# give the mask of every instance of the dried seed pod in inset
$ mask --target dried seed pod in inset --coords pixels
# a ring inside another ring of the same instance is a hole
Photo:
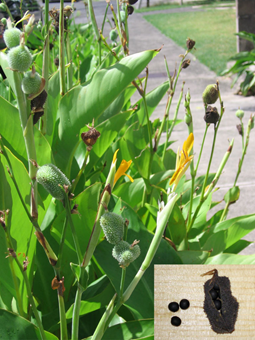
[[[230,285],[230,281],[227,277],[223,276],[218,276],[218,271],[215,269],[202,275],[213,275],[213,277],[205,282],[204,287],[205,298],[204,303],[204,311],[208,318],[211,325],[213,331],[219,334],[232,333],[235,329],[235,323],[237,319],[239,304],[236,299],[232,294]],[[214,292],[217,291],[218,297],[216,301],[214,298]]]

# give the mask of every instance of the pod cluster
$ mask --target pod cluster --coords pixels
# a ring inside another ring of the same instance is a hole
[[[38,93],[40,89],[41,85],[41,79],[40,75],[33,70],[26,72],[28,70],[32,63],[32,55],[29,50],[27,46],[25,46],[25,35],[22,31],[15,27],[12,27],[12,23],[8,19],[6,28],[3,35],[5,43],[9,50],[7,55],[7,59],[9,67],[14,71],[25,72],[24,77],[22,81],[22,89],[24,93],[29,95]]]
[[[174,313],[178,311],[180,307],[183,310],[189,309],[190,303],[187,299],[182,299],[179,304],[176,302],[170,302],[168,306],[168,309],[172,312]],[[171,320],[171,324],[176,327],[180,326],[182,321],[181,321],[180,317],[176,316],[172,316]]]
[[[125,221],[121,216],[115,213],[106,211],[100,219],[100,224],[104,232],[106,238],[109,243],[114,244],[114,247],[112,251],[112,256],[118,261],[120,266],[124,268],[128,266],[132,262],[140,255],[140,247],[134,241],[133,244],[129,244],[129,243],[123,240],[124,233]]]

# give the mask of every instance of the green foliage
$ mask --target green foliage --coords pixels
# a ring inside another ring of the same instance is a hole
[[[6,338],[19,339],[58,339],[65,337],[75,339],[143,339],[153,339],[154,295],[154,264],[254,263],[253,257],[238,255],[251,243],[241,239],[255,228],[255,216],[251,215],[227,219],[227,211],[239,196],[239,189],[235,184],[225,195],[226,207],[208,218],[211,209],[218,205],[213,200],[213,190],[225,165],[231,149],[227,151],[216,174],[210,174],[210,165],[205,175],[197,177],[196,173],[202,152],[196,160],[187,141],[179,141],[180,153],[169,148],[173,142],[169,138],[161,145],[161,133],[171,131],[181,120],[176,117],[170,121],[168,110],[162,120],[152,120],[153,113],[164,96],[168,96],[169,110],[172,94],[169,79],[146,94],[147,78],[139,79],[139,75],[159,52],[151,50],[127,56],[127,48],[119,42],[114,48],[108,45],[102,35],[100,41],[94,37],[92,24],[76,25],[66,18],[67,29],[63,34],[67,63],[56,67],[54,60],[61,51],[57,31],[61,29],[53,19],[48,36],[47,26],[35,28],[26,41],[33,54],[33,64],[40,77],[46,77],[45,88],[40,95],[48,94],[46,103],[41,103],[37,97],[31,102],[21,85],[27,76],[8,69],[8,54],[0,52],[0,62],[7,78],[0,81],[0,224],[0,263],[2,271],[0,279],[1,334]],[[171,176],[181,173],[186,163],[176,169],[176,156],[180,163],[190,158],[191,180],[182,175],[175,190],[169,186]],[[213,133],[217,133],[223,113],[223,104],[219,103],[220,119]],[[180,71],[170,81],[175,89]],[[134,103],[132,96],[136,91],[142,97]],[[46,37],[52,44],[48,55]],[[49,75],[42,74],[46,62]],[[189,103],[186,95],[185,108],[190,111]],[[96,23],[92,13],[90,13],[94,28]],[[191,123],[187,128],[191,134],[193,130]],[[65,193],[64,185],[68,186],[68,197]]]
[[[254,70],[250,69],[251,67],[255,65],[255,48],[250,51],[246,51],[237,53],[229,59],[235,61],[234,65],[228,69],[224,70],[221,75],[225,75],[227,74],[232,75],[236,74],[236,75],[232,83],[232,87],[236,83],[239,78],[245,73],[245,78],[240,84],[240,90],[245,97],[248,93],[255,94],[255,77]],[[241,38],[252,42],[255,47],[255,34],[243,31],[236,34]]]

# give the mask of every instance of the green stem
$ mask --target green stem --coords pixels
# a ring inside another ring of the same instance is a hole
[[[84,291],[83,287],[78,283],[75,299],[73,310],[72,325],[72,340],[78,340],[79,332],[79,320],[80,314],[79,316],[82,295]],[[84,271],[86,267],[82,267],[81,270]]]
[[[200,150],[199,156],[197,161],[195,171],[195,176],[197,173],[198,167],[200,162],[203,149],[205,140],[207,133],[209,125],[210,124],[206,124],[206,126],[203,138],[202,144]]]
[[[65,305],[63,296],[59,294],[59,290],[58,292],[58,296],[59,308],[60,326],[60,339],[63,340],[68,340],[67,325],[65,313]]]
[[[2,0],[2,3],[5,4],[6,11],[8,15],[9,18],[10,16],[11,21],[14,22],[15,21],[7,5],[6,4],[5,0]]]
[[[66,42],[67,60],[69,64],[70,62],[70,65],[68,67],[68,90],[70,90],[73,86],[73,72],[72,55],[70,40],[69,33],[67,30],[66,35]]]
[[[88,158],[91,150],[87,150],[89,149],[87,148],[85,156],[81,169],[80,169],[78,174],[75,179],[76,180],[72,183],[72,187],[71,191],[74,192],[77,185],[80,179],[80,178],[84,171],[87,164]]]
[[[103,34],[104,27],[106,19],[109,6],[109,3],[107,3],[106,7],[103,21],[101,29],[101,33]]]
[[[246,154],[249,142],[251,127],[252,129],[253,119],[254,119],[253,116],[251,116],[248,122],[248,124],[246,132],[245,143],[243,148],[242,149],[242,155],[241,160],[240,160],[238,165],[238,169],[234,183],[234,185],[235,187],[239,176],[241,172],[242,165],[244,160],[244,158]]]
[[[219,222],[222,222],[225,218],[225,217],[227,214],[230,203],[229,202],[227,203],[226,204],[223,211],[220,219]]]
[[[173,121],[172,121],[170,129],[169,128],[169,121],[167,118],[166,125],[166,140],[164,146],[162,157],[162,161],[164,162],[165,154],[166,154],[167,146],[169,140],[174,127],[176,122],[179,110],[180,104],[183,96],[183,92],[184,84],[185,84],[183,81],[183,83],[180,95],[179,94],[179,99],[177,104],[174,116]],[[172,98],[171,96],[169,108],[170,109]],[[168,109],[167,116],[168,117],[169,115],[169,111]]]
[[[57,266],[60,272],[61,269],[63,254],[64,241],[65,241],[66,234],[68,222],[68,218],[66,216],[64,223],[62,231],[62,233],[59,246],[58,259]]]
[[[80,245],[79,247],[79,242],[72,219],[70,206],[70,202],[66,194],[66,198],[64,206],[65,206],[66,213],[71,229],[74,243],[78,259],[79,264],[83,263],[82,262],[83,256],[81,252]]]
[[[44,90],[48,93],[48,89],[49,71],[49,57],[50,59],[49,52],[49,0],[45,0],[44,15],[45,26],[46,30],[45,34],[46,34],[44,47],[43,54],[43,63],[42,76],[45,80],[45,86]],[[48,97],[44,106],[44,114],[41,118],[40,123],[40,127],[41,131],[43,134],[47,134],[48,110]]]
[[[65,89],[65,61],[64,42],[64,0],[60,0],[60,6],[59,25],[59,66],[60,86],[60,95],[62,96],[64,95],[66,90]]]

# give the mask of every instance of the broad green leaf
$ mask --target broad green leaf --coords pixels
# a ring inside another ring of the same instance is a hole
[[[224,253],[237,254],[239,253],[244,249],[249,246],[252,242],[251,242],[244,240],[243,241],[242,239],[238,241],[231,246],[229,248],[225,249]]]
[[[115,291],[110,283],[108,283],[98,294],[90,298],[87,298],[86,301],[82,300],[81,303],[80,311],[79,315],[81,316],[102,308],[107,306],[115,293]],[[71,319],[73,315],[73,304],[66,313],[66,317],[67,319]]]
[[[39,330],[35,325],[24,318],[16,314],[0,309],[0,323],[1,335],[2,339],[21,340],[32,340],[41,339],[40,335]],[[54,335],[48,332],[45,332],[46,338],[48,340],[57,340],[58,338]]]
[[[182,213],[178,205],[176,203],[175,205],[170,216],[167,227],[167,231],[169,232],[170,236],[170,238],[177,247],[178,247],[183,240],[186,234],[186,228],[185,221],[182,215]]]
[[[3,138],[3,144],[11,150],[13,154],[25,163],[26,163],[27,158],[25,144],[21,126],[18,109],[6,100],[0,96],[0,108],[1,106],[0,115],[0,122],[1,120],[0,129],[0,133]]]
[[[123,201],[127,202],[132,208],[134,208],[141,203],[145,185],[143,180],[144,179],[140,178],[138,179],[134,179],[134,182],[129,181],[117,186],[117,187],[113,192],[116,196],[120,197]]]
[[[7,167],[8,165],[5,158],[1,155],[2,169],[4,169],[6,181],[1,178],[1,186],[4,181],[5,183],[4,189],[9,188],[9,190],[7,191],[0,190],[0,210],[4,210],[9,209],[10,211],[8,215],[8,226],[11,226],[10,230],[10,234],[12,238],[16,253],[21,254],[20,261],[23,262],[23,254],[28,257],[29,260],[33,258],[35,250],[36,238],[33,231],[33,227],[28,217],[25,212],[19,196],[13,183],[7,171]],[[24,165],[6,148],[5,148],[11,163],[16,181],[25,203],[28,210],[30,210],[30,200],[31,180]],[[27,296],[26,289],[24,286],[23,276],[15,262],[13,262],[14,269],[17,279],[20,283],[19,287],[24,309],[27,307]],[[27,269],[27,273],[30,278],[30,272],[33,272],[32,260]],[[5,258],[6,247],[2,251],[1,257]],[[42,211],[40,207],[38,207],[38,212]]]
[[[67,162],[71,156],[78,141],[80,129],[101,115],[107,108],[119,95],[141,72],[149,62],[158,52],[156,51],[145,51],[124,58],[118,63],[107,69],[103,69],[95,73],[90,83],[85,86],[78,86],[67,92],[60,101],[59,106],[59,114],[60,120],[58,136],[54,144],[54,151],[56,152],[57,164],[61,169],[65,169]]]
[[[59,71],[56,71],[51,77],[49,80],[48,85],[48,95],[46,104],[47,106],[47,122],[46,120],[47,128],[47,133],[51,141],[53,137],[53,132],[58,110],[59,103],[60,97],[61,99],[60,92],[60,84]]]
[[[5,74],[12,89],[15,92],[14,80],[13,71],[9,69],[9,66],[7,60],[7,54],[0,52],[0,64]]]
[[[148,337],[150,337],[154,335],[154,319],[147,319],[145,320],[130,321],[128,322],[119,324],[108,328],[103,337],[102,340],[106,340],[110,339],[113,340],[117,340],[144,339],[148,339]]]
[[[174,250],[163,238],[154,258],[150,266],[146,271],[130,298],[125,304],[127,306],[131,308],[136,313],[136,317],[143,318],[153,317],[154,303],[153,283],[154,281],[154,264],[179,264],[182,262]],[[139,245],[141,250],[141,254],[135,261],[130,264],[126,273],[125,286],[125,290],[138,271],[145,257],[152,239],[152,235],[145,227],[137,215],[126,203],[119,200],[114,208],[114,212],[118,213],[122,209],[122,217],[128,219],[129,223],[127,241],[131,244],[135,239],[140,241]],[[119,266],[117,261],[111,256],[113,246],[105,240],[98,245],[94,254],[99,264],[103,269],[117,291],[119,291],[121,275],[121,269]],[[146,300],[146,304],[142,303]]]
[[[184,250],[182,251],[178,251],[178,255],[181,259],[184,265],[185,264],[204,264],[209,256],[210,256],[210,252],[206,251],[200,251],[188,250]]]
[[[161,84],[146,95],[146,101],[148,113],[149,118],[150,117],[169,88],[169,81],[166,81],[162,84]],[[141,99],[135,104],[139,106],[139,110],[136,112],[135,119],[138,120],[140,125],[144,125],[147,124],[147,115],[145,109],[144,101],[142,97]],[[163,119],[163,115],[162,113],[162,117]]]
[[[255,264],[255,255],[244,255],[226,254],[218,254],[220,255],[213,256],[208,258],[205,264],[215,264],[219,265],[224,264],[238,264],[242,265],[249,264]]]

